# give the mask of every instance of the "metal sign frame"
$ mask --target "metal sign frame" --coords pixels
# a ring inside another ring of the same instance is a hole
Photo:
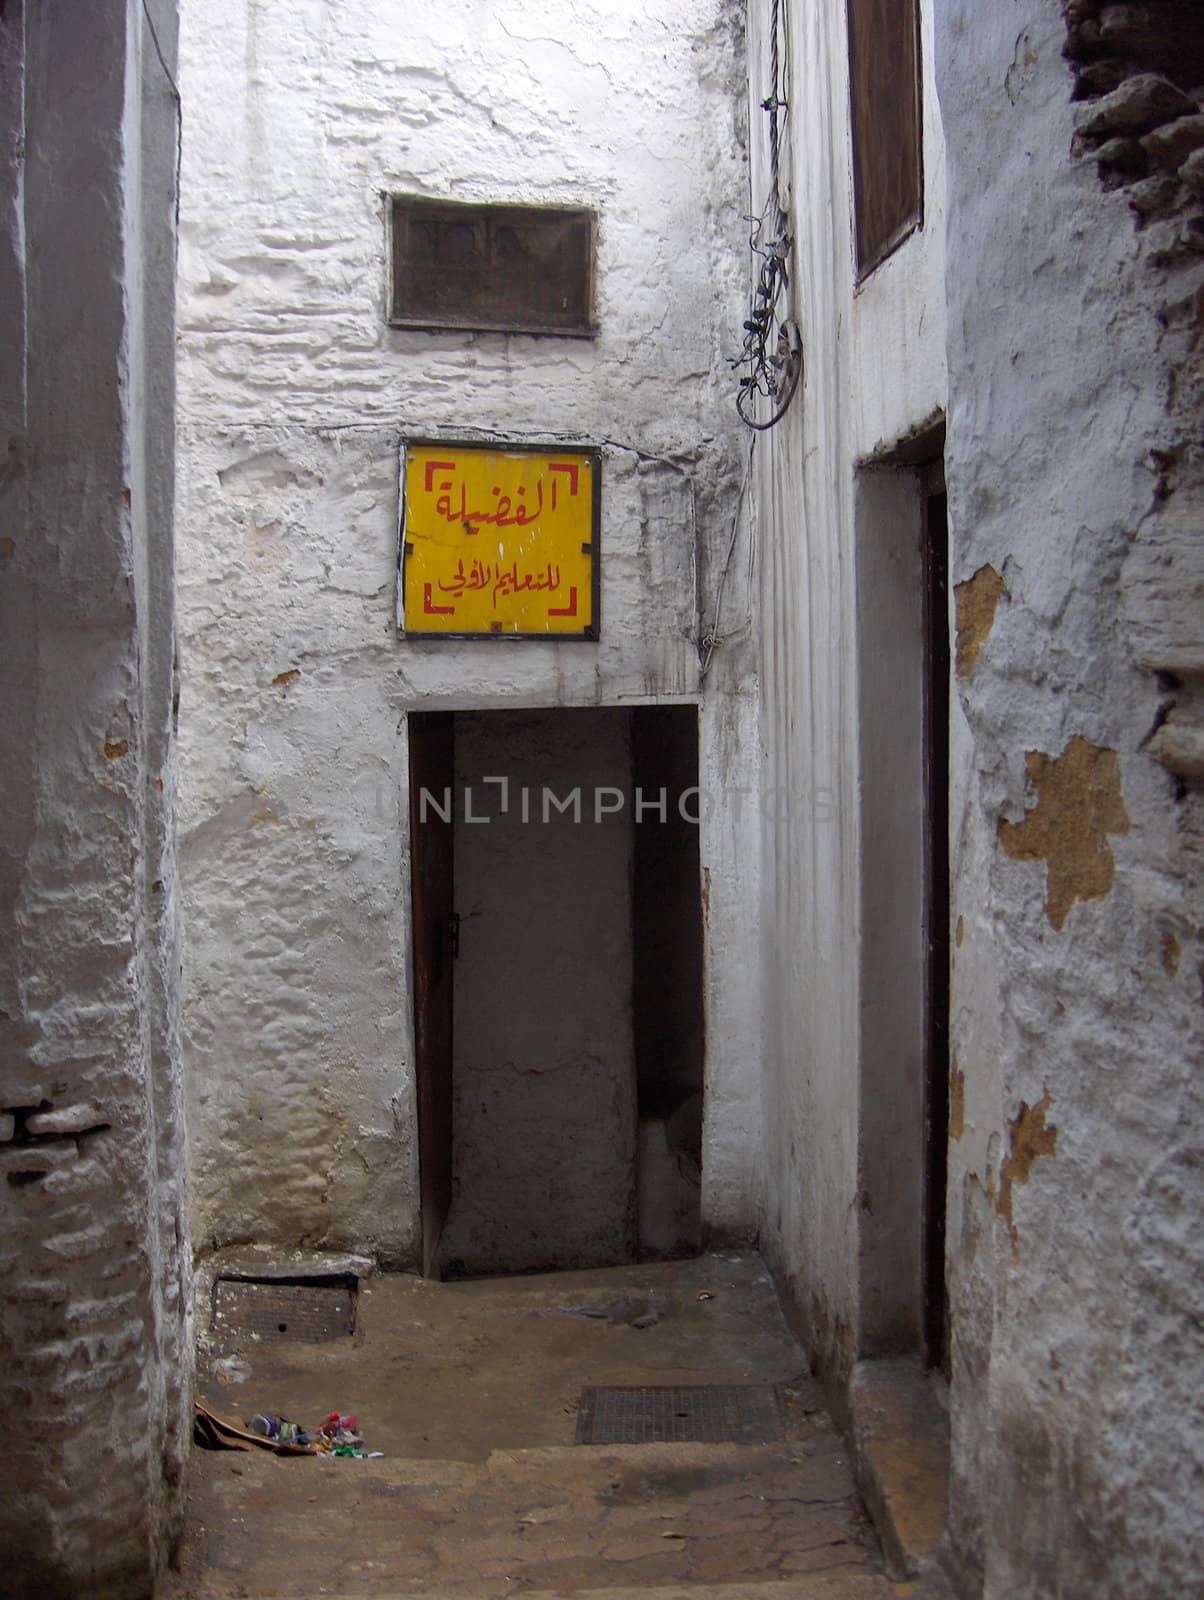
[[[601,559],[601,475],[602,453],[600,447],[551,440],[546,442],[416,437],[402,439],[399,455],[399,528],[397,564],[396,623],[399,636],[408,640],[435,641],[491,641],[596,642],[600,639]],[[414,548],[407,531],[407,481],[410,450],[474,451],[481,454],[554,456],[590,462],[590,534],[581,544],[581,553],[589,557],[590,622],[579,630],[534,631],[504,630],[499,626],[484,630],[425,629],[406,626],[407,565]]]

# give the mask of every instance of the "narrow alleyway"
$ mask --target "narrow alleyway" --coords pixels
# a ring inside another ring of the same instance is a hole
[[[398,1274],[360,1283],[355,1335],[325,1342],[255,1339],[205,1327],[198,1392],[218,1413],[244,1419],[261,1408],[314,1424],[334,1408],[357,1414],[366,1449],[384,1452],[379,1460],[307,1459],[193,1450],[189,1529],[171,1600],[274,1596],[529,1595],[643,1594],[739,1597],[789,1595],[796,1600],[885,1600],[908,1591],[884,1580],[874,1534],[856,1495],[845,1450],[782,1318],[769,1276],[757,1258],[713,1255],[688,1261],[551,1275],[441,1283]],[[764,1405],[747,1443],[577,1444],[578,1402],[585,1386],[753,1385]]]

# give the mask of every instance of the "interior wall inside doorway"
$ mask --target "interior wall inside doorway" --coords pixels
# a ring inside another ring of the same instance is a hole
[[[642,800],[634,835],[633,916],[633,996],[639,1120],[637,1191],[639,1249],[642,1257],[679,1255],[701,1247],[700,1197],[704,1023],[698,824],[698,721],[691,707],[636,707],[632,713],[633,790]]]
[[[453,1201],[442,1242],[448,1269],[480,1272],[611,1264],[631,1259],[635,1246],[636,1097],[630,975],[632,820],[627,807],[594,819],[592,799],[598,789],[627,793],[630,773],[630,720],[623,710],[463,713],[455,717],[455,906],[460,936],[454,969],[453,1078]],[[589,810],[560,812],[557,804],[577,789]]]
[[[928,595],[924,475],[905,457],[859,471],[855,493],[861,845],[860,1106],[858,1150],[858,1356],[910,1355],[924,1349],[927,1279],[930,1222],[927,1194],[931,1142],[946,1137],[945,1126],[929,1128],[929,1002],[948,1005],[946,986],[940,998],[930,995],[929,943],[936,933],[935,918],[947,929],[947,845],[941,845],[945,903],[933,905],[935,835],[930,791],[947,786],[947,758],[939,776],[933,772],[928,720],[939,697],[947,718],[947,695],[925,694],[931,677],[929,635],[948,628],[946,601]],[[947,933],[938,944],[947,959]],[[948,672],[947,644],[940,671]]]
[[[461,1274],[567,1268],[686,1253],[700,1244],[701,1089],[703,1064],[701,927],[697,827],[697,716],[693,707],[556,709],[456,713],[454,719],[454,892],[457,952],[453,964],[452,1201],[439,1252],[443,1272]]]

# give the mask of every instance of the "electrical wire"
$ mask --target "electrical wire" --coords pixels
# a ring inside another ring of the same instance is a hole
[[[179,228],[182,160],[182,98],[175,78],[169,66],[160,43],[157,30],[146,0],[141,0],[141,9],[159,65],[167,81],[175,106],[176,136],[174,206],[174,217],[177,233]]]
[[[731,532],[720,576],[711,626],[699,640],[698,645],[700,665],[699,680],[704,681],[709,671],[716,647],[738,636],[741,628],[726,636],[719,632],[726,587],[739,535],[746,498],[751,479],[756,437],[755,432],[749,439],[744,471],[733,514]],[[750,548],[750,578],[752,570],[752,552]]]
[[[781,195],[781,136],[780,113],[788,111],[781,66],[781,0],[772,0],[770,20],[770,92],[760,106],[769,114],[769,192],[759,218],[753,218],[749,244],[760,265],[749,318],[743,323],[744,339],[740,354],[731,361],[732,368],[747,367],[741,378],[735,405],[744,423],[756,431],[765,431],[780,421],[794,397],[802,370],[801,336],[791,308],[788,262],[794,244]]]

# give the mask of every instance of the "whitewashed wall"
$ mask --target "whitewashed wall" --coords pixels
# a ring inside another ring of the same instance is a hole
[[[721,0],[605,4],[392,0],[191,0],[183,7],[182,82],[188,113],[182,199],[180,563],[187,1052],[196,1244],[246,1239],[373,1248],[392,1263],[412,1262],[417,1218],[408,938],[405,712],[414,708],[610,704],[701,696],[701,781],[712,797],[701,847],[708,902],[706,1216],[721,1233],[752,1228],[758,1124],[752,971],[757,842],[736,790],[748,784],[755,709],[743,540],[726,591],[722,629],[736,634],[699,686],[697,584],[708,620],[738,503],[743,446],[727,364],[744,314],[744,72],[739,10]],[[398,443],[405,434],[579,439],[603,444],[602,640],[597,644],[402,644],[393,629]],[[578,201],[599,211],[597,340],[393,331],[386,326],[385,191],[485,200]]]
[[[1020,0],[984,10],[959,0],[945,6],[936,49],[949,147],[949,483],[958,581],[992,567],[1003,587],[976,661],[958,677],[958,717],[967,758],[954,818],[957,942],[954,982],[955,1118],[949,1190],[954,1342],[954,1550],[991,1600],[1022,1594],[1162,1597],[1199,1587],[1201,1181],[1200,776],[1159,765],[1158,728],[1190,733],[1191,695],[1202,679],[1204,504],[1199,444],[1198,311],[1204,265],[1190,242],[1201,202],[1174,180],[1175,142],[1152,173],[1168,214],[1140,232],[1126,192],[1106,191],[1075,132],[1104,102],[1073,103],[1066,27],[1057,10]],[[1194,7],[1167,8],[1151,33],[1146,7],[1109,6],[1112,56],[1134,77],[1160,48],[1172,73],[1203,43]],[[1197,76],[1184,112],[1188,134],[1199,124]]]
[[[151,1594],[179,1535],[192,1414],[189,1273],[185,1241],[172,718],[172,455],[174,204],[177,110],[171,84],[176,12],[171,0],[102,0],[83,8],[11,3],[0,9],[0,107],[5,155],[0,166],[0,387],[0,639],[0,1133],[0,1399],[5,1417],[5,1492],[0,1501],[0,1590],[4,1595],[142,1597]]]
[[[762,952],[766,1182],[764,1242],[820,1364],[828,1373],[847,1374],[859,1346],[862,1232],[891,1215],[881,1194],[874,1215],[868,1214],[860,1055],[866,1008],[901,1006],[914,1043],[917,1017],[906,1001],[922,980],[919,916],[909,943],[915,971],[901,965],[865,983],[863,899],[877,889],[889,898],[890,882],[866,876],[862,855],[865,771],[857,653],[872,596],[858,589],[858,463],[909,436],[944,406],[944,148],[931,59],[931,6],[923,6],[924,223],[855,291],[849,91],[844,7],[784,6],[784,198],[794,239],[794,312],[802,331],[805,376],[789,413],[757,446],[757,522],[760,557],[762,734],[765,756]],[[919,726],[885,721],[874,782],[912,809],[919,838],[922,794],[915,772]],[[770,6],[757,2],[748,14],[755,196],[759,207],[768,182],[766,120],[758,105],[768,94]],[[895,1044],[901,1058],[910,1044],[902,1025]]]
[[[764,616],[762,685],[767,782],[796,799],[764,834],[767,1187],[764,1244],[837,1395],[878,1334],[864,1253],[881,1221],[872,1180],[898,1152],[873,1150],[863,1065],[874,1011],[899,996],[865,989],[876,887],[865,875],[881,823],[904,828],[920,797],[912,748],[872,717],[874,562],[863,535],[889,522],[890,485],[854,468],[946,404],[956,665],[951,720],[953,981],[947,1273],[952,1308],[952,1493],[946,1559],[959,1597],[1164,1596],[1198,1587],[1201,981],[1199,976],[1201,584],[1198,310],[1201,285],[1198,24],[1191,7],[1071,6],[1075,58],[1127,78],[1161,68],[1189,94],[1145,85],[1076,106],[1064,11],[1019,0],[995,6],[943,0],[922,8],[926,101],[926,227],[854,295],[844,8],[789,6],[794,217],[808,380],[801,402],[772,437],[757,480]],[[752,7],[753,105],[762,97],[768,3]],[[899,793],[884,807],[869,774],[894,769]]]

